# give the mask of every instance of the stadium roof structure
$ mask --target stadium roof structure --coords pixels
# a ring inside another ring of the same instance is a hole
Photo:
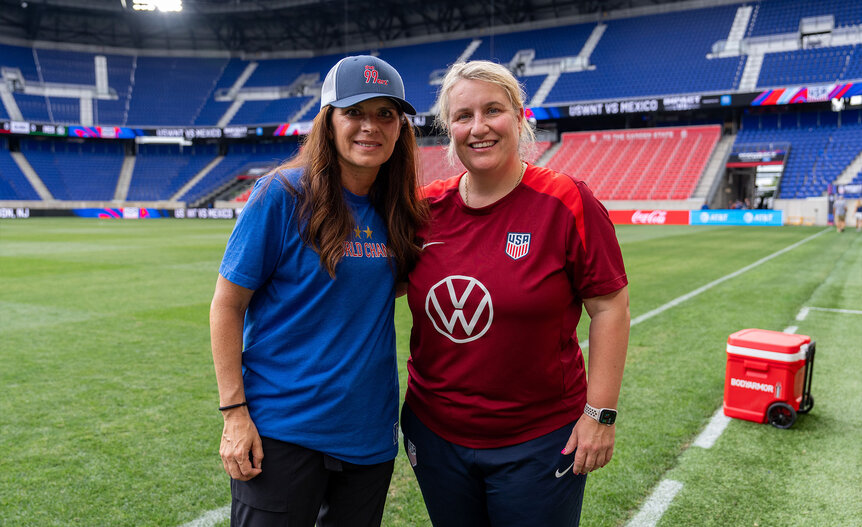
[[[598,17],[610,11],[656,7],[661,4],[705,4],[705,0],[603,0],[583,1],[561,0],[284,0],[182,0],[183,10],[179,13],[148,12],[133,10],[135,0],[0,0],[0,36],[11,43],[70,44],[114,48],[215,52],[235,54],[273,54],[343,52],[372,47],[384,47],[381,43],[438,40],[439,36],[534,24],[549,24],[568,18]]]

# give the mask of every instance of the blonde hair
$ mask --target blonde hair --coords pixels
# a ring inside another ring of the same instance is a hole
[[[448,121],[450,107],[449,102],[449,96],[452,89],[459,80],[475,80],[487,82],[498,86],[504,90],[514,111],[519,114],[520,133],[519,140],[519,156],[523,158],[528,156],[534,148],[535,134],[525,115],[525,104],[526,94],[522,86],[510,71],[505,67],[497,63],[481,60],[455,63],[451,66],[445,75],[439,90],[436,104],[438,109],[435,121],[438,128],[445,130],[450,139],[447,156],[451,164],[454,160],[454,145],[451,140],[451,133]]]

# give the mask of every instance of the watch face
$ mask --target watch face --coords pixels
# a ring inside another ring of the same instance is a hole
[[[600,413],[598,421],[603,424],[610,425],[614,424],[616,419],[617,413],[616,411],[604,409]]]

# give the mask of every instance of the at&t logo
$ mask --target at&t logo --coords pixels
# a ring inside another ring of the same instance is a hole
[[[485,286],[473,277],[454,275],[445,278],[430,288],[425,301],[426,313],[437,331],[456,343],[470,342],[483,336],[490,327],[493,320],[493,306],[490,294]]]

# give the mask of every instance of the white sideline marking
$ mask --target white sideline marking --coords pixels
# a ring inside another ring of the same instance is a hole
[[[673,480],[664,479],[659,484],[638,512],[627,525],[627,527],[653,527],[657,524],[675,496],[684,485],[680,482]],[[726,281],[736,277],[813,239],[826,233],[830,229],[825,229],[763,258],[736,271],[698,288],[636,318],[631,321],[631,326],[641,323]],[[704,430],[692,444],[704,448],[711,448],[724,430],[731,419],[723,414],[723,407],[717,410]],[[797,320],[804,320],[809,308],[804,308],[797,316]],[[795,332],[797,328],[791,325],[785,332]],[[588,339],[582,346],[588,345]]]
[[[808,307],[803,309],[811,310],[840,313],[845,314],[853,314],[862,315],[862,310],[854,310],[834,308],[809,307]]]
[[[196,519],[181,526],[182,527],[211,527],[228,518],[230,515],[231,506],[227,504],[227,506],[208,511]]]
[[[809,308],[807,307],[802,307],[796,317],[797,322],[798,321],[803,321],[806,319],[809,312]]]
[[[659,307],[641,315],[631,320],[630,326],[634,326],[658,315],[669,309],[690,299],[726,281],[736,277],[809,241],[830,231],[826,229],[763,258],[736,271],[713,281],[690,292],[674,299]],[[586,349],[589,345],[589,340],[586,339],[578,344],[582,349]],[[796,320],[803,320],[807,313],[807,308],[803,308],[805,315],[801,311]]]
[[[641,508],[637,515],[627,524],[627,527],[653,527],[657,524],[675,496],[682,489],[683,484],[677,480],[662,480]]]
[[[736,277],[764,263],[798,247],[807,242],[830,231],[826,229],[817,233],[776,252],[723,277],[715,280],[673,300],[659,307],[637,317],[631,321],[631,326],[638,324],[656,316],[673,307],[702,293],[726,281]]]
[[[796,333],[797,329],[798,331],[798,326],[788,326],[783,332],[783,333],[792,334]]]
[[[705,429],[698,436],[692,445],[707,449],[713,446],[731,420],[732,419],[723,414],[723,407],[720,407],[713,416]]]

